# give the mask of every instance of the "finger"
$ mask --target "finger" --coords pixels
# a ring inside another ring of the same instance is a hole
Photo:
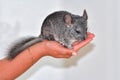
[[[68,58],[74,55],[72,54],[73,52],[73,50],[66,48],[62,48],[64,49],[60,52],[59,57],[64,58]]]
[[[73,56],[72,52],[67,52],[69,53],[65,52],[63,52],[59,54],[61,56],[65,58]]]
[[[59,55],[58,58],[69,58],[73,55]]]
[[[95,36],[93,33],[89,32],[87,32],[87,38],[94,38]]]
[[[76,56],[77,54],[78,53],[74,51],[72,54],[72,56]]]

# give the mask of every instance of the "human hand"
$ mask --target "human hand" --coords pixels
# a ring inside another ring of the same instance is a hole
[[[73,51],[70,49],[66,48],[58,42],[56,41],[45,41],[45,46],[46,50],[45,51],[47,52],[45,52],[47,56],[51,56],[57,58],[68,58],[72,56]]]
[[[88,31],[87,39],[81,42],[75,42],[73,45],[73,49],[69,49],[64,47],[64,46],[59,43],[55,41],[45,41],[45,43],[46,55],[55,57],[56,58],[69,58],[74,55],[77,55],[77,51],[81,48],[88,44],[89,42],[93,40],[94,36],[94,34],[89,32]]]

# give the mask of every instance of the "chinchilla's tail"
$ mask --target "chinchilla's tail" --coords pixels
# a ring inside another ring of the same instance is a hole
[[[16,42],[8,51],[7,59],[8,57],[8,59],[12,59],[16,57],[16,56],[20,54],[20,52],[21,52],[27,48],[37,43],[42,41],[42,38],[38,37],[28,37],[30,38],[25,38],[21,40]]]

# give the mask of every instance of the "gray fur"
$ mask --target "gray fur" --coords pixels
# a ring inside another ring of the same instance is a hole
[[[87,21],[88,17],[86,12],[84,9],[84,12],[82,16],[72,14],[66,11],[58,11],[51,14],[47,16],[42,25],[41,30],[41,35],[40,33],[39,37],[33,37],[25,39],[17,43],[9,50],[8,59],[12,59],[14,58],[21,52],[25,49],[43,40],[54,40],[59,42],[63,45],[68,48],[72,48],[72,44],[76,41],[81,41],[86,39],[87,35]]]

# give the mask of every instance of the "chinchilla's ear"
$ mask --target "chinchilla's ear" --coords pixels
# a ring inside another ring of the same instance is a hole
[[[85,9],[83,13],[83,17],[86,21],[88,18],[88,16],[86,10]]]
[[[73,22],[72,16],[70,14],[66,14],[63,19],[64,19],[64,21],[67,25],[71,25]]]

